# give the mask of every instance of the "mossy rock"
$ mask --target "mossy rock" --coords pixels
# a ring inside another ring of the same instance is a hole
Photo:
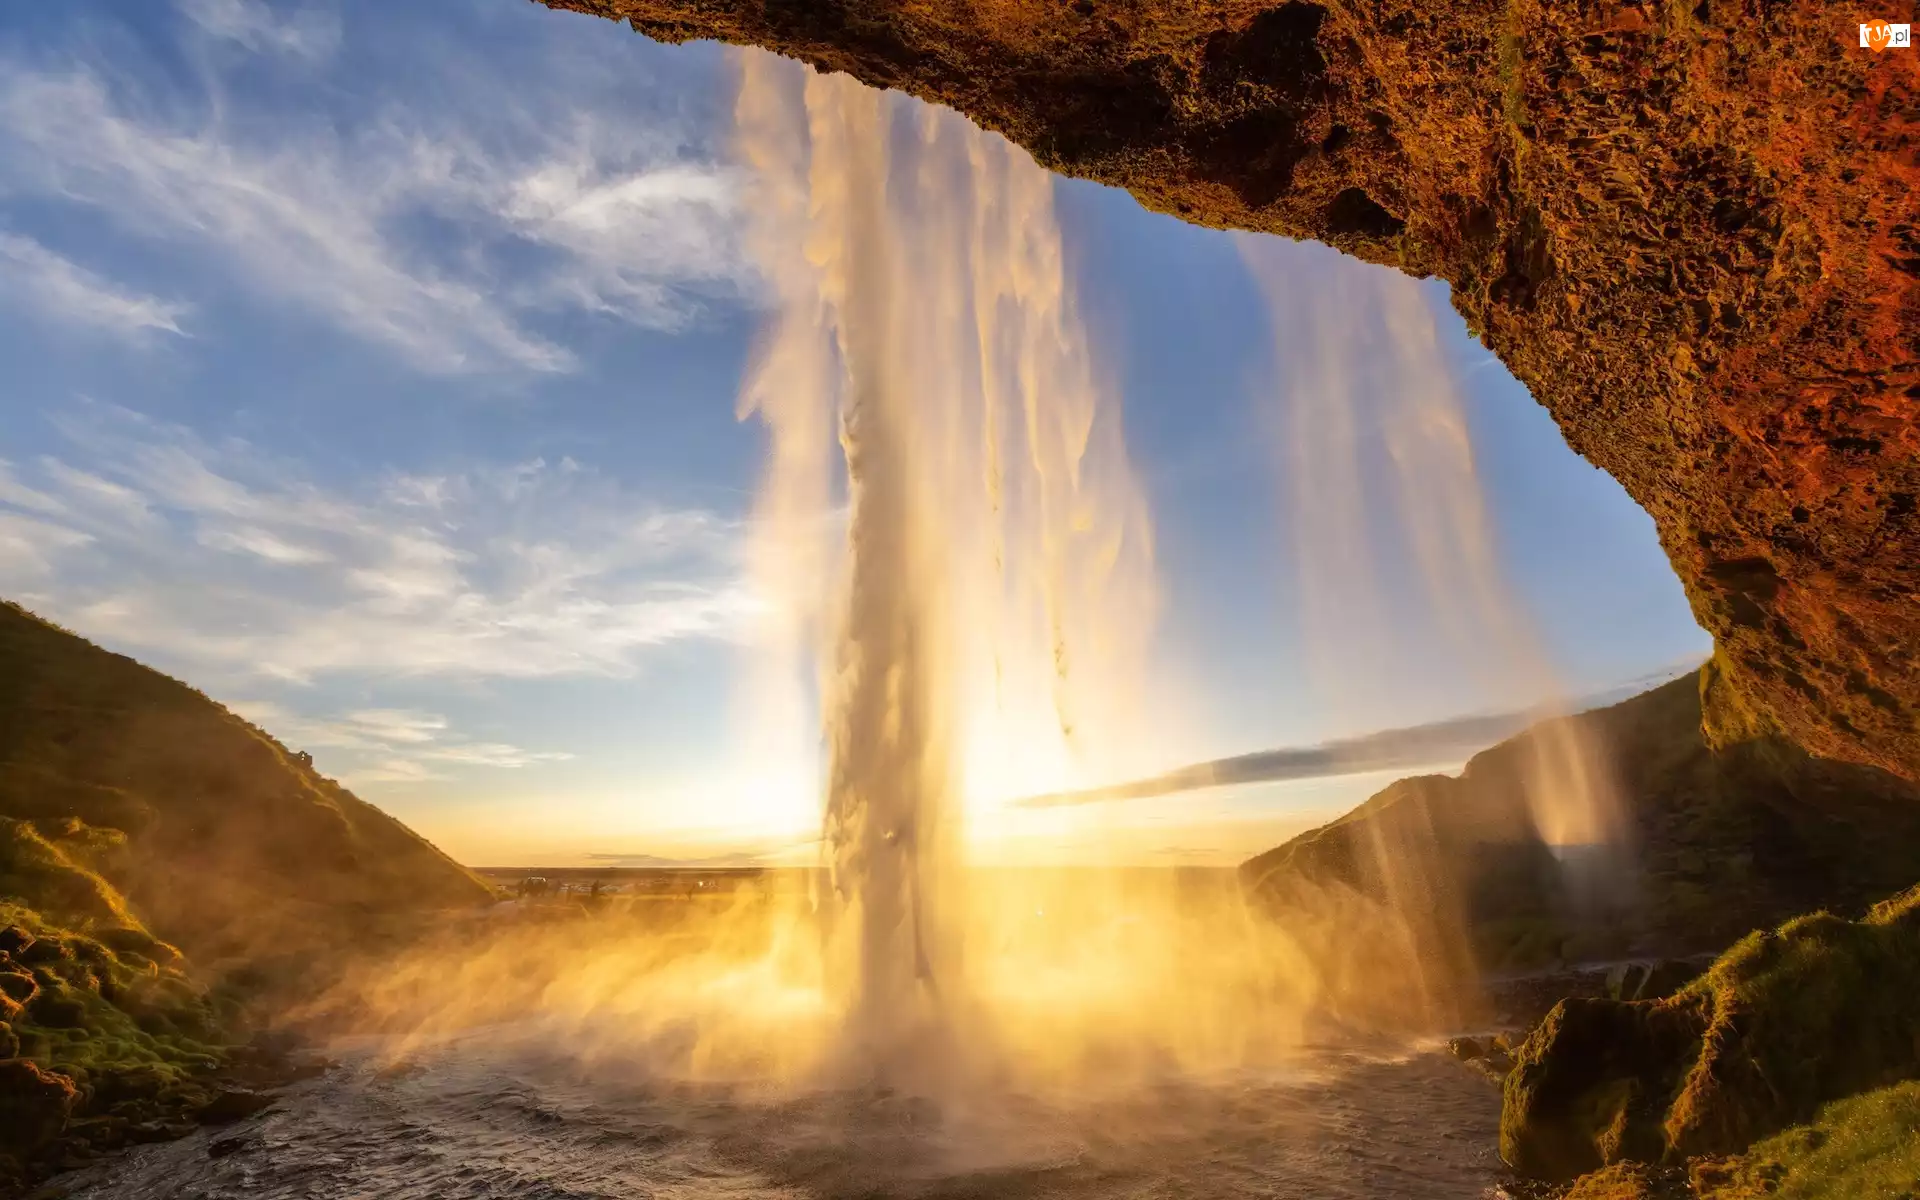
[[[1507,1078],[1500,1151],[1514,1169],[1539,1178],[1562,1181],[1624,1161],[1677,1163],[1695,1156],[1739,1154],[1759,1139],[1811,1118],[1826,1102],[1920,1075],[1920,887],[1875,907],[1863,921],[1851,922],[1822,913],[1794,919],[1774,931],[1752,934],[1723,955],[1706,974],[1672,997],[1658,1001],[1568,1000],[1557,1006],[1520,1049],[1516,1070]]]
[[[18,1004],[23,1005],[31,1001],[39,989],[39,984],[31,973],[18,970],[0,971],[0,995]]]
[[[87,1008],[71,988],[43,989],[25,1009],[27,1016],[33,1023],[49,1029],[81,1029],[87,1024]]]
[[[63,1075],[49,1071],[29,1059],[0,1060],[0,1153],[22,1163],[60,1134],[79,1094],[72,1081]]]
[[[1662,1122],[1669,1099],[1680,1083],[1688,1056],[1696,1051],[1708,1022],[1697,1004],[1666,1005],[1579,998],[1561,1001],[1518,1050],[1516,1066],[1505,1082],[1500,1142],[1501,1156],[1519,1173],[1541,1179],[1568,1180],[1623,1160],[1659,1159],[1664,1149]]]

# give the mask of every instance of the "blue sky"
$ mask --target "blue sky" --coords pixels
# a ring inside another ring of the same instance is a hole
[[[732,72],[716,46],[660,47],[614,25],[513,0],[288,3],[194,0],[137,5],[79,0],[0,13],[0,520],[0,593],[205,689],[467,860],[480,864],[745,846],[732,814],[752,808],[737,738],[743,631],[757,605],[742,559],[763,436],[735,418],[735,393],[758,326],[758,289],[739,242],[742,175],[728,158]],[[1183,761],[1312,742],[1536,700],[1469,683],[1454,667],[1476,649],[1443,642],[1409,592],[1390,607],[1401,671],[1355,670],[1336,706],[1309,676],[1310,642],[1365,635],[1304,627],[1291,511],[1272,381],[1285,373],[1267,307],[1231,236],[1144,213],[1124,193],[1062,181],[1056,199],[1083,310],[1124,413],[1129,446],[1153,510],[1166,601],[1156,658],[1198,709],[1169,758]],[[1445,366],[1459,382],[1507,582],[1536,625],[1559,687],[1583,695],[1695,660],[1707,649],[1644,516],[1613,482],[1568,452],[1548,417],[1461,327],[1439,285],[1404,282],[1438,310]],[[1364,797],[1381,779],[1346,776],[1149,802],[1124,812],[1140,856],[1231,857]],[[1316,246],[1277,248],[1288,285],[1312,299],[1363,267]]]

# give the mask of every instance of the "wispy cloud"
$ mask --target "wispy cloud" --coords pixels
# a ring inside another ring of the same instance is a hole
[[[338,676],[497,678],[630,675],[652,648],[684,639],[734,638],[756,611],[740,572],[737,523],[707,511],[652,507],[572,460],[480,467],[430,476],[394,476],[357,490],[325,488],[246,443],[211,444],[186,431],[106,405],[82,404],[62,427],[81,469],[60,456],[0,467],[0,550],[19,595],[82,631],[120,645],[158,650],[209,678],[270,678],[297,683]],[[469,758],[511,759],[513,749],[466,745]],[[390,723],[385,739],[402,740],[403,726]],[[369,732],[378,713],[360,715]]]
[[[1356,775],[1392,770],[1452,767],[1540,721],[1562,713],[1578,712],[1613,704],[1697,670],[1700,663],[1691,660],[1652,672],[1555,708],[1460,716],[1409,727],[1388,729],[1312,745],[1280,748],[1193,764],[1163,774],[1107,786],[1033,796],[1016,801],[1015,807],[1034,809],[1171,796],[1215,787]]]
[[[188,310],[188,306],[141,293],[114,283],[30,238],[0,232],[0,296],[25,312],[126,337],[139,338],[158,331],[181,335],[179,320]]]
[[[179,0],[178,8],[185,17],[210,36],[234,42],[256,52],[271,52],[311,59],[325,58],[337,48],[342,33],[337,15],[317,9],[300,9],[283,13],[258,0]]]
[[[328,717],[304,716],[274,701],[239,701],[230,707],[295,749],[337,751],[349,767],[342,774],[351,784],[432,782],[451,778],[450,772],[462,768],[512,769],[570,759],[567,753],[530,751],[508,743],[471,741],[454,733],[448,719],[435,713],[396,709],[364,709]]]
[[[638,128],[583,110],[489,126],[499,94],[343,117],[228,103],[216,75],[195,93],[138,63],[40,63],[0,58],[0,189],[91,210],[125,231],[158,244],[183,246],[225,269],[244,287],[396,351],[420,369],[442,373],[499,370],[565,371],[577,365],[574,354],[541,327],[541,314],[585,311],[645,327],[681,326],[713,296],[734,294],[746,274],[737,248],[733,176],[729,169],[685,155],[670,128]],[[123,295],[50,259],[40,274],[99,312],[178,332],[177,311],[157,301]],[[197,0],[186,9],[204,27],[245,42],[311,38],[251,2]]]

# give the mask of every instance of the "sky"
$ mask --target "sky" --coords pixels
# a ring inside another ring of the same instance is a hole
[[[758,598],[744,558],[765,436],[735,416],[735,399],[765,308],[742,238],[744,173],[731,156],[732,59],[715,45],[661,47],[612,24],[515,0],[185,0],[148,4],[76,0],[0,10],[0,522],[0,595],[207,691],[469,864],[505,866],[793,853],[795,832],[743,825],[767,774],[742,749],[739,695]],[[1354,672],[1332,705],[1307,661],[1355,631],[1305,628],[1289,534],[1311,510],[1291,510],[1272,396],[1278,363],[1272,321],[1233,237],[1145,212],[1125,193],[1074,180],[1054,184],[1071,275],[1151,508],[1164,601],[1153,659],[1193,711],[1164,750],[1167,767],[1526,707],[1542,697],[1468,686],[1416,605],[1392,608],[1398,670]],[[1503,575],[1565,694],[1586,696],[1682,671],[1708,650],[1644,515],[1611,480],[1568,451],[1549,418],[1446,308],[1443,285],[1395,280],[1437,312],[1444,363],[1461,391]],[[1105,851],[1144,861],[1232,861],[1358,802],[1397,772],[1309,777],[1099,805]],[[1358,264],[1321,247],[1279,244],[1272,256],[1294,294],[1334,305]]]

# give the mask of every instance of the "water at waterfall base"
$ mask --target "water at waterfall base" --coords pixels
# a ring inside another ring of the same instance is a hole
[[[874,1090],[825,1091],[757,1102],[728,1087],[651,1079],[639,1066],[604,1057],[585,1064],[529,1025],[475,1030],[393,1058],[378,1040],[346,1040],[332,1047],[340,1065],[285,1092],[274,1109],[247,1122],[140,1149],[64,1180],[72,1197],[286,1200],[354,1197],[549,1200],[740,1197],[1298,1197],[1302,1200],[1433,1200],[1498,1196],[1497,1091],[1431,1046],[1358,1045],[1303,1047],[1291,1064],[1168,1079],[1063,1103],[1013,1093],[981,1097],[961,1110]]]

